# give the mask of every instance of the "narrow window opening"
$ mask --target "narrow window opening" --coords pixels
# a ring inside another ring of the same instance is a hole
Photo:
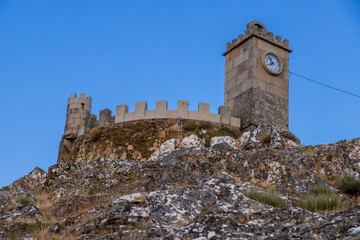
[[[257,30],[261,30],[263,27],[259,24],[255,24],[255,25],[257,28]]]
[[[81,109],[84,109],[84,105],[86,104],[82,103],[81,104]]]

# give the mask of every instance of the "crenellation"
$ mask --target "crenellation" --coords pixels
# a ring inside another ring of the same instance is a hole
[[[100,127],[104,127],[112,125],[112,115],[111,117],[112,111],[108,109],[104,109],[99,112],[99,116],[98,125]]]
[[[144,119],[145,115],[145,111],[147,111],[147,103],[145,102],[136,102],[135,106],[134,119]]]
[[[188,101],[180,101],[180,99],[177,103],[177,117],[185,118],[186,120],[188,113]]]
[[[277,35],[276,34],[275,39],[276,41],[280,43],[281,43],[281,36]]]
[[[287,47],[289,47],[289,40],[285,39],[283,40],[283,44]]]
[[[160,100],[156,101],[156,107],[155,114],[155,118],[159,119],[167,117],[166,116],[166,112],[168,108],[168,104],[166,100],[161,100],[159,101]]]
[[[207,103],[200,102],[198,105],[198,112],[206,114],[206,113],[210,113],[210,105],[211,104]]]
[[[114,124],[125,122],[149,119],[177,119],[177,118],[194,120],[205,121],[230,125],[234,127],[240,127],[239,123],[241,122],[239,118],[231,120],[228,110],[225,112],[220,110],[220,114],[216,114],[210,113],[210,104],[202,102],[198,103],[198,111],[189,111],[188,107],[189,105],[188,101],[177,101],[177,109],[173,110],[168,110],[168,102],[164,100],[156,101],[156,110],[148,110],[147,107],[148,106],[147,102],[137,102],[135,105],[135,112],[127,112],[130,110],[126,104],[116,106],[116,111],[115,116],[112,116],[112,111],[109,109],[104,109],[99,112],[99,120],[95,115],[88,113],[86,120],[82,119],[81,108],[74,108],[68,111],[72,114],[72,118],[67,120],[68,127],[68,131],[77,135],[78,136],[85,134],[93,127],[106,127],[111,126]]]
[[[256,36],[288,51],[291,52],[291,49],[289,49],[289,43],[288,41],[282,42],[281,40],[281,36],[275,36],[275,38],[274,39],[274,34],[272,32],[268,32],[266,28],[261,22],[257,21],[253,21],[247,24],[247,28],[244,33],[245,34],[240,34],[237,39],[233,39],[231,43],[227,43],[226,47],[226,51],[222,54],[225,56],[231,51],[239,46],[249,39],[254,36]]]
[[[124,104],[122,105],[120,105],[116,106],[116,112],[115,119],[115,123],[124,122],[125,120],[125,114],[128,113],[128,106]]]

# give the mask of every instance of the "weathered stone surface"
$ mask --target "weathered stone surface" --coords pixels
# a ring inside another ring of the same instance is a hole
[[[288,102],[283,99],[273,95],[266,93],[254,88],[252,88],[245,92],[235,98],[234,108],[232,110],[232,116],[241,116],[241,128],[246,129],[252,126],[256,127],[263,124],[270,123],[273,125],[281,125],[288,128]]]
[[[161,155],[167,152],[173,151],[174,150],[178,148],[180,144],[180,141],[177,139],[171,139],[166,141],[159,147],[159,148],[155,150],[155,151],[150,158],[150,160],[156,159],[157,158]]]
[[[180,145],[180,147],[203,147],[205,142],[204,140],[199,138],[197,135],[192,134],[192,135],[189,136],[184,138],[181,142]]]
[[[87,161],[73,162],[61,162],[50,167],[48,173],[38,169],[7,187],[0,189],[0,232],[4,232],[8,239],[23,239],[27,237],[38,239],[123,239],[330,239],[356,239],[359,233],[360,219],[359,199],[340,193],[332,182],[344,172],[359,176],[360,146],[360,139],[316,146],[301,146],[299,140],[284,127],[264,125],[238,139],[227,137],[212,137],[209,147],[192,146],[194,142],[203,141],[193,136],[187,139],[192,143],[180,148],[180,141],[173,139],[165,144],[161,153],[150,161],[142,161],[106,158],[94,158]],[[313,213],[300,208],[298,201],[304,196],[317,184],[327,185],[332,193],[341,194],[345,208],[333,211]],[[243,192],[253,188],[274,192],[287,202],[284,208],[273,207],[246,197]],[[140,145],[131,144],[136,152]],[[24,196],[26,201],[19,199],[18,196]]]
[[[236,140],[231,137],[227,136],[223,136],[221,137],[213,137],[211,140],[210,146],[211,148],[219,150],[228,151],[233,149],[237,149],[236,144]]]
[[[286,128],[282,126],[260,125],[262,126],[257,127],[254,131],[248,132],[242,137],[241,141],[243,148],[248,150],[252,149],[253,150],[265,147],[266,146],[275,149],[284,148],[288,148],[301,147],[300,140]]]

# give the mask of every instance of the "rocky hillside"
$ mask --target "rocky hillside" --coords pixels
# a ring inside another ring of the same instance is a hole
[[[360,172],[360,139],[316,146],[302,146],[297,138],[290,132],[279,127],[261,126],[252,132],[238,133],[218,128],[214,129],[196,124],[188,128],[189,134],[179,139],[163,136],[160,143],[145,143],[155,146],[149,155],[140,145],[118,142],[116,149],[135,151],[138,146],[144,154],[139,158],[121,157],[120,153],[111,157],[95,155],[91,159],[79,161],[61,161],[49,168],[48,173],[36,167],[32,172],[8,186],[0,189],[0,239],[178,239],[356,239],[360,239],[360,212],[358,192],[343,193],[339,187],[339,177],[346,173],[357,178]],[[107,135],[97,133],[96,137],[86,136],[82,143],[83,149],[91,145],[94,153],[103,145]],[[326,204],[313,207],[316,196],[325,196]],[[105,133],[111,129],[101,129]]]

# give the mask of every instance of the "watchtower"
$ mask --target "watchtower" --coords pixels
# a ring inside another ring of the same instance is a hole
[[[71,138],[75,138],[78,136],[83,134],[86,122],[86,119],[91,115],[91,110],[92,100],[90,96],[85,98],[85,94],[81,93],[79,98],[75,93],[68,98],[67,113],[66,118],[65,129],[63,138],[67,139]]]
[[[247,24],[247,28],[244,34],[240,34],[237,39],[226,45],[226,50],[223,54],[225,57],[225,82],[224,107],[230,110],[230,115],[241,119],[241,128],[244,129],[252,128],[262,124],[281,125],[288,128],[289,90],[289,53],[293,51],[289,47],[289,41],[285,39],[282,42],[280,36],[276,36],[271,32],[267,31],[266,27],[259,21],[253,21]]]

